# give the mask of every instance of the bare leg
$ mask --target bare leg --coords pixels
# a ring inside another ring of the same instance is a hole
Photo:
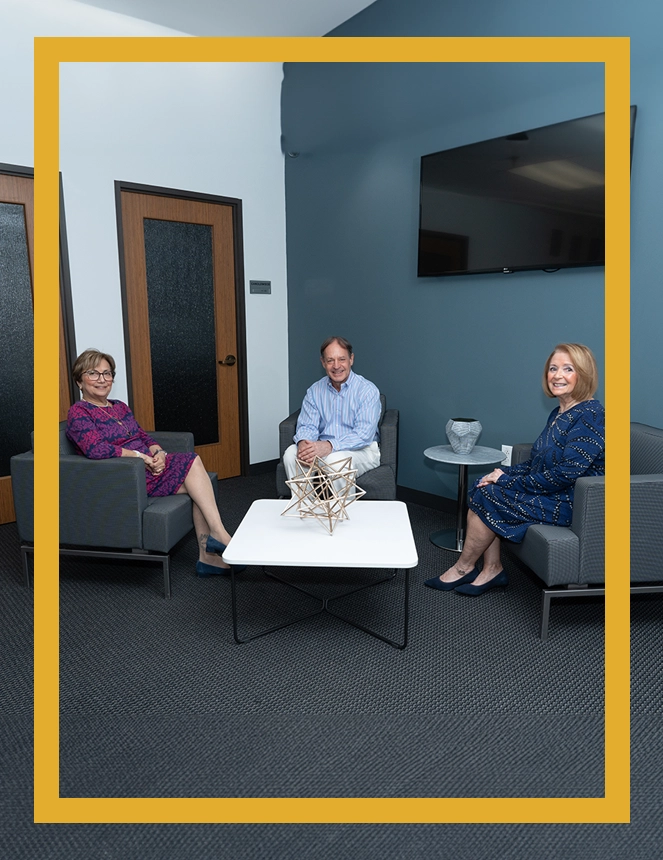
[[[479,576],[473,581],[473,585],[481,585],[490,580],[504,569],[501,560],[501,541],[499,537],[495,536],[494,540],[486,549],[483,555],[484,561],[482,570]]]
[[[205,549],[208,535],[227,545],[230,543],[231,537],[222,522],[217,506],[211,482],[200,458],[196,457],[183,484],[177,492],[190,494],[193,504],[193,519],[199,546],[199,561],[223,567],[229,567],[215,554],[208,554]]]
[[[494,544],[497,544],[498,565],[499,563],[499,539],[471,509],[468,513],[466,536],[463,549],[457,561],[439,577],[442,582],[451,582],[460,578],[471,571],[482,554]],[[493,555],[491,556],[493,565],[495,550],[492,550]],[[491,575],[485,577],[484,581],[493,577]],[[476,579],[473,584],[477,582],[479,578]]]
[[[210,533],[209,527],[197,504],[192,501],[192,512],[195,531],[199,549],[199,560],[206,564],[227,569],[231,567],[224,562],[218,554],[214,553],[208,553],[206,549],[208,537]]]

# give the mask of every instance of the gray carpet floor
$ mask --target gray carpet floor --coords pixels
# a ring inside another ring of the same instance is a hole
[[[510,587],[473,599],[423,588],[423,580],[450,565],[453,556],[429,543],[430,532],[453,525],[449,516],[412,504],[409,511],[421,564],[411,574],[410,642],[403,652],[323,614],[241,646],[232,639],[229,579],[195,577],[196,540],[187,537],[173,553],[173,599],[163,600],[159,567],[63,558],[61,566],[61,795],[75,797],[457,796],[461,797],[600,796],[603,792],[603,604],[599,599],[553,603],[549,641],[538,639],[540,592],[520,563],[507,556]],[[22,586],[15,526],[0,526],[0,573],[3,601],[0,728],[3,781],[0,850],[7,857],[183,857],[286,857],[633,858],[658,857],[662,842],[663,687],[659,657],[663,615],[660,598],[637,598],[632,607],[633,817],[627,825],[32,825],[31,593]],[[241,624],[248,633],[308,609],[310,600],[250,568],[238,583]],[[403,576],[342,601],[344,612],[366,618],[388,636],[398,636]],[[254,498],[275,497],[270,475],[222,482],[222,514],[232,532]],[[349,587],[374,572],[290,571],[286,575],[327,596]]]

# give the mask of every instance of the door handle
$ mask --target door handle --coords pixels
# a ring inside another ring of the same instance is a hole
[[[234,355],[228,354],[224,360],[219,360],[218,363],[219,365],[228,366],[233,366],[236,362],[236,358]]]

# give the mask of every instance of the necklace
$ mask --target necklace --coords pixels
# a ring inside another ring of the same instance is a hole
[[[116,405],[107,401],[107,404],[96,404],[83,398],[87,403],[98,408],[111,409]],[[123,422],[117,418],[109,412],[104,413],[119,425],[123,427]]]

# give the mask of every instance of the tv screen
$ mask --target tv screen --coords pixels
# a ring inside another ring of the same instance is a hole
[[[420,217],[417,273],[421,277],[538,269],[553,270],[568,267],[605,265],[605,200],[605,115],[601,113],[426,155],[421,160]],[[636,108],[631,107],[631,141],[632,145]]]

